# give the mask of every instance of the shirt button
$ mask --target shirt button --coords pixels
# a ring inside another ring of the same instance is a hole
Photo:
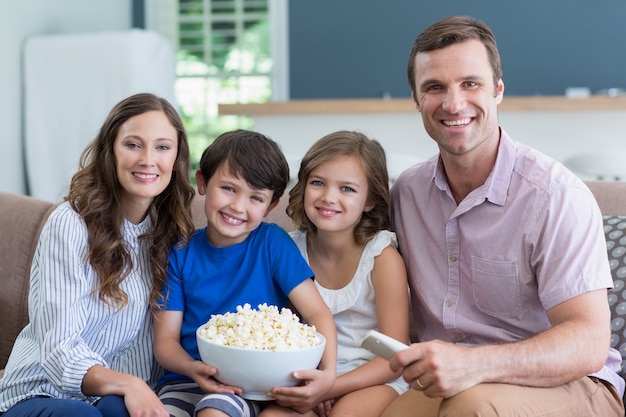
[[[449,260],[452,262],[456,262],[458,258],[456,258],[458,257],[454,255],[450,255]]]
[[[463,338],[462,334],[458,333],[456,333],[454,337],[455,341],[459,341]]]
[[[452,300],[447,300],[446,302],[446,306],[448,307],[452,307],[454,304]]]

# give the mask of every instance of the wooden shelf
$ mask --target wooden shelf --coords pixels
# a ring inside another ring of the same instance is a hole
[[[239,104],[219,104],[219,115],[243,115],[252,116],[326,114],[411,113],[416,112],[414,104],[408,99],[335,99],[323,100],[298,100],[279,102]],[[592,96],[588,98],[568,98],[564,96],[531,96],[527,97],[517,96],[505,97],[499,107],[500,112],[523,112],[532,111],[545,112],[588,111],[609,111],[626,110],[626,97]]]

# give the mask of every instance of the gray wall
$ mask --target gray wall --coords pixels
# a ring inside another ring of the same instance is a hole
[[[501,54],[506,95],[563,95],[566,87],[588,87],[593,91],[614,87],[626,88],[626,0],[529,0],[519,1],[485,0],[442,0],[436,1],[396,0],[316,0],[312,1],[292,1],[289,6],[290,46],[290,90],[292,99],[380,97],[385,92],[394,97],[408,97],[410,93],[406,78],[406,63],[414,39],[423,29],[441,18],[453,15],[470,15],[487,23],[495,33]]]
[[[0,0],[0,77],[0,125],[2,129],[0,136],[0,191],[4,191],[24,194],[27,192],[22,149],[23,138],[22,89],[22,46],[26,38],[33,35],[88,32],[129,29],[131,25],[131,0],[22,0],[18,1]],[[66,123],[73,122],[70,114]]]

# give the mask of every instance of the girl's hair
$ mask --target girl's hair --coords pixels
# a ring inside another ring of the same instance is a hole
[[[208,182],[222,163],[227,162],[231,174],[242,177],[251,187],[258,189],[265,189],[273,191],[272,203],[280,199],[284,192],[289,180],[289,165],[278,143],[258,132],[246,130],[236,130],[222,133],[204,151],[200,161],[200,172],[205,181]]]
[[[359,244],[364,244],[379,231],[390,228],[389,209],[389,183],[385,152],[381,145],[376,140],[370,139],[362,133],[350,131],[337,131],[318,140],[303,157],[298,175],[298,182],[289,193],[290,197],[287,209],[287,213],[294,223],[294,227],[309,233],[316,233],[317,229],[307,216],[304,207],[304,196],[309,176],[319,165],[341,156],[356,156],[360,159],[367,179],[368,187],[367,204],[373,204],[373,209],[367,212],[363,212],[362,218],[355,228],[354,233],[355,241]]]
[[[124,219],[121,207],[122,188],[118,180],[114,150],[114,143],[120,128],[130,118],[151,111],[160,111],[164,113],[177,132],[178,150],[171,181],[163,192],[155,197],[148,211],[153,228],[140,238],[149,242],[150,265],[153,279],[149,300],[152,307],[156,307],[164,284],[169,250],[178,242],[185,243],[194,231],[190,206],[195,193],[189,181],[190,172],[189,147],[182,120],[175,109],[167,100],[148,93],[141,93],[126,98],[113,107],[96,137],[82,153],[78,172],[72,178],[67,199],[73,208],[84,220],[88,233],[88,258],[100,281],[98,288],[94,290],[102,301],[112,306],[123,308],[128,302],[128,297],[120,285],[133,269],[132,260],[121,233]]]

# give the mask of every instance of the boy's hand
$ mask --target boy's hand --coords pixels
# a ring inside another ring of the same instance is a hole
[[[242,389],[239,387],[235,387],[223,384],[217,381],[214,377],[218,372],[217,368],[208,365],[201,361],[194,361],[190,368],[190,372],[188,376],[194,380],[204,392],[211,393],[216,392],[233,394],[238,395],[242,395]]]
[[[294,378],[302,381],[300,385],[292,387],[277,387],[272,389],[268,396],[276,400],[278,405],[290,408],[300,413],[304,413],[311,410],[325,399],[326,393],[333,387],[336,376],[334,372],[314,369],[312,370],[302,370],[296,371],[292,374]]]

